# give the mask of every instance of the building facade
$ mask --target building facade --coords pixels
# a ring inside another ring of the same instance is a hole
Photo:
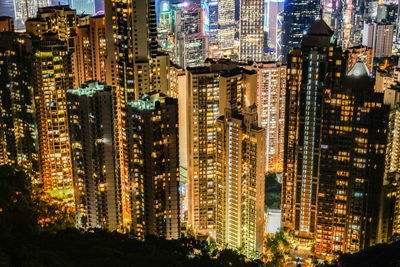
[[[73,207],[75,203],[70,141],[69,135],[66,99],[66,93],[68,89],[73,88],[73,77],[72,68],[73,62],[72,55],[67,46],[67,42],[59,40],[55,34],[46,34],[42,40],[38,40],[34,45],[33,70],[33,85],[36,113],[36,119],[38,135],[38,145],[40,178],[44,185],[44,190],[49,193],[52,199]]]
[[[87,81],[94,80],[105,82],[106,75],[105,70],[106,43],[105,26],[105,19],[104,14],[100,16],[90,17],[88,25],[83,25],[76,28],[76,36],[74,36],[74,51],[76,65],[75,80],[75,88]]]
[[[219,0],[218,3],[218,25],[219,23],[218,32],[218,49],[221,57],[230,56],[233,52],[234,47],[236,26],[235,23],[235,0]]]
[[[27,1],[19,0],[15,0],[14,3],[15,21],[15,25],[17,30],[24,30],[25,28],[25,23],[28,19],[36,16],[36,11],[37,13],[38,9],[43,7],[50,6],[51,4],[50,0],[31,0]]]
[[[240,17],[239,36],[240,40],[239,51],[239,61],[261,61],[265,58],[264,53],[264,0],[240,0]]]
[[[374,56],[379,58],[380,57],[390,57],[392,54],[393,39],[394,31],[394,25],[390,23],[384,22],[374,22],[370,23],[364,23],[364,31],[362,43],[365,46],[374,48]]]
[[[347,253],[353,253],[370,246],[374,245],[377,241],[379,229],[378,224],[380,209],[380,201],[384,170],[389,107],[383,104],[383,94],[374,92],[374,83],[365,64],[361,62],[357,62],[353,69],[348,72],[341,85],[325,90],[323,109],[323,124],[321,134],[321,155],[320,159],[316,243],[316,253],[324,257],[329,256],[330,251],[339,251]]]
[[[140,239],[148,235],[153,235],[170,239],[176,239],[180,237],[180,210],[179,187],[179,157],[178,134],[178,107],[177,100],[154,93],[148,93],[138,100],[128,103],[128,144],[130,153],[129,158],[130,180],[133,186],[131,190],[131,203],[133,218],[133,230]]]
[[[67,99],[69,126],[71,145],[72,166],[76,199],[76,214],[78,227],[87,228],[94,228],[98,227],[107,229],[111,231],[117,230],[120,223],[121,217],[120,209],[116,187],[114,155],[113,138],[113,123],[112,100],[111,88],[97,82],[92,81],[82,84],[81,88],[67,90]]]
[[[286,85],[286,66],[278,62],[259,62],[253,64],[253,68],[258,72],[257,83],[257,101],[258,123],[261,127],[266,129],[266,172],[282,172],[283,168],[284,140],[285,117]]]
[[[81,15],[82,14],[91,15],[95,15],[95,0],[70,0],[70,4],[71,8],[76,10],[77,14]]]
[[[320,13],[320,5],[319,1],[315,0],[310,1],[298,0],[293,0],[285,2],[283,19],[282,38],[282,53],[285,63],[288,52],[293,48],[301,46],[303,36],[311,25],[316,19]]]
[[[0,47],[0,90],[1,94],[0,101],[1,120],[0,135],[0,164],[17,164],[26,172],[32,175],[38,175],[38,157],[35,143],[37,137],[34,119],[34,103],[32,82],[33,82],[31,71],[32,69],[32,53],[33,49],[32,42],[28,35],[9,32],[2,32],[0,35],[1,42]]]
[[[6,31],[13,32],[15,28],[14,25],[14,19],[12,17],[0,16],[0,32]]]
[[[330,41],[333,33],[324,21],[316,21],[310,28],[303,40],[302,49],[295,49],[288,56],[288,75],[286,103],[285,151],[282,199],[282,224],[285,230],[293,231],[296,240],[302,243],[315,243],[317,257],[328,259],[333,257],[332,252],[337,251],[353,253],[376,243],[378,234],[379,209],[383,177],[386,144],[388,107],[383,104],[383,94],[374,92],[374,81],[369,75],[369,70],[363,62],[358,62],[347,73],[347,53]]]
[[[220,83],[220,94],[221,106],[224,106],[225,115],[219,117],[216,122],[217,133],[216,138],[217,151],[216,156],[216,241],[218,245],[223,246],[227,245],[232,248],[242,248],[244,254],[250,257],[257,252],[262,253],[264,225],[264,209],[263,204],[265,185],[265,129],[258,127],[257,110],[255,103],[257,92],[257,86],[255,82],[251,83],[253,73],[231,75],[237,70],[232,71],[221,74]],[[248,86],[243,86],[246,81]]]

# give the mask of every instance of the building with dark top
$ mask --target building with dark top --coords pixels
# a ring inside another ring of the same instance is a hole
[[[380,195],[382,188],[385,160],[389,107],[383,104],[383,94],[374,92],[374,80],[369,76],[369,71],[363,62],[357,62],[344,78],[341,86],[325,89],[324,95],[321,136],[318,201],[317,210],[316,253],[324,257],[328,256],[330,251],[339,251],[347,253],[353,253],[372,245],[377,242],[379,228],[378,223],[380,208]]]
[[[36,148],[35,144],[36,140],[36,128],[34,120],[34,103],[32,81],[33,83],[32,70],[32,42],[28,35],[11,32],[1,32],[0,35],[0,164],[17,164],[24,170],[31,174],[38,174],[38,161]]]
[[[328,259],[333,251],[354,252],[376,243],[379,212],[379,202],[385,161],[386,131],[389,108],[383,104],[383,94],[373,92],[374,83],[365,64],[359,61],[349,72],[346,71],[347,61],[347,54],[331,42],[332,31],[321,19],[312,24],[303,40],[301,48],[295,48],[288,56],[288,73],[286,103],[285,149],[282,197],[282,222],[284,229],[292,231],[299,242],[310,243],[315,239],[316,255]]]
[[[120,195],[116,188],[114,157],[113,134],[113,126],[112,99],[111,88],[95,81],[91,81],[83,84],[80,88],[67,90],[67,100],[69,129],[71,144],[72,167],[75,187],[76,208],[77,226],[85,228],[94,228],[99,227],[107,229],[111,231],[117,230],[121,219],[120,205],[118,200]]]
[[[286,59],[287,53],[293,48],[301,46],[303,36],[304,36],[311,25],[317,18],[320,14],[320,0],[303,1],[305,0],[290,0],[285,2],[282,31],[282,38],[281,42],[282,48],[281,52],[284,58],[284,62]]]
[[[131,191],[132,229],[140,240],[147,235],[153,235],[170,239],[180,238],[179,161],[178,132],[178,107],[177,100],[155,93],[144,94],[141,99],[129,102],[127,112],[127,131],[129,158],[129,164]]]

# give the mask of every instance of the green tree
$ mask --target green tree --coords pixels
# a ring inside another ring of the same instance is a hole
[[[3,233],[16,234],[17,236],[23,234],[34,234],[44,230],[54,232],[74,226],[74,214],[67,208],[57,203],[51,203],[43,196],[47,195],[43,191],[40,185],[32,185],[31,180],[27,175],[16,166],[2,165],[0,168],[0,228]]]
[[[275,234],[274,236],[270,235],[267,236],[266,244],[267,252],[266,259],[267,265],[272,266],[284,266],[286,256],[287,256],[289,252],[290,246],[288,239],[288,238],[282,230],[278,230]]]
[[[274,209],[279,209],[281,205],[281,184],[277,181],[276,174],[274,173],[268,173],[265,177],[265,205],[267,208]]]

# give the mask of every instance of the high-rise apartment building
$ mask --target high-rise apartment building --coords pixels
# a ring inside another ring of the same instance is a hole
[[[388,138],[387,143],[386,155],[385,176],[383,185],[384,189],[383,191],[382,212],[382,217],[380,227],[381,231],[380,242],[389,242],[392,235],[400,233],[400,167],[399,163],[400,151],[400,109],[399,100],[391,102],[391,110],[389,116]],[[397,90],[398,95],[400,91]]]
[[[207,60],[204,67],[189,68],[186,73],[186,80],[180,84],[184,87],[179,89],[179,109],[187,112],[187,116],[179,117],[187,121],[183,124],[182,135],[187,136],[186,147],[187,170],[188,184],[187,190],[188,196],[188,223],[200,233],[208,234],[215,238],[216,220],[215,222],[216,196],[216,139],[217,135],[216,128],[216,121],[225,109],[227,101],[225,94],[220,94],[221,91],[233,90],[237,90],[236,98],[237,107],[241,108],[245,100],[243,93],[250,84],[256,88],[256,72],[238,68],[236,64],[226,60],[212,61],[214,60]],[[228,87],[232,84],[232,88]]]
[[[188,197],[188,223],[194,228],[203,233],[214,235],[215,233],[215,165],[216,141],[216,130],[215,123],[220,114],[219,103],[219,77],[218,73],[212,71],[207,67],[199,67],[187,70],[187,97],[186,101],[179,101],[180,105],[186,104],[187,119],[185,125],[181,123],[182,127],[187,127],[187,167],[188,185],[187,189]]]
[[[221,57],[229,56],[233,53],[235,37],[236,26],[235,25],[235,0],[219,0],[218,3],[218,49]]]
[[[283,165],[285,121],[286,81],[286,66],[276,62],[259,62],[253,64],[252,68],[256,70],[258,74],[257,81],[257,99],[258,123],[259,126],[266,129],[266,172],[283,172]]]
[[[89,24],[87,25],[77,27],[76,32],[76,36],[74,36],[75,56],[76,71],[75,72],[75,88],[87,81],[94,80],[105,82],[105,75],[106,77],[105,68],[106,42],[105,27],[105,19],[104,15],[89,18]]]
[[[354,252],[374,244],[378,236],[379,207],[383,176],[386,143],[388,107],[383,104],[383,94],[374,92],[374,81],[369,75],[369,70],[363,62],[357,62],[351,70],[347,72],[347,53],[331,42],[332,30],[320,19],[312,25],[303,40],[302,47],[293,50],[288,57],[288,77],[286,103],[285,151],[282,199],[282,224],[285,229],[293,231],[296,239],[301,242],[311,242],[315,239],[316,254],[323,258],[332,258],[332,251]]]
[[[323,88],[320,84],[324,81],[327,88],[332,87],[339,78],[330,72],[340,73],[339,77],[345,73],[342,65],[337,65],[337,69],[331,71],[327,62],[340,62],[343,58],[341,49],[330,45],[330,40],[333,32],[323,21],[319,20],[312,24],[303,40],[301,48],[296,48],[288,55],[285,127],[285,147],[284,166],[282,186],[282,227],[295,231],[295,236],[299,238],[312,239],[316,233],[317,197],[317,192],[319,177],[318,173],[320,152],[321,116],[321,109]]]
[[[32,80],[32,42],[28,35],[9,32],[0,32],[0,39],[0,114],[0,164],[18,164],[25,171],[30,174],[36,175],[38,172],[38,161],[35,143],[36,137],[36,127],[34,123],[34,110]]]
[[[390,57],[392,54],[393,39],[394,31],[394,25],[390,23],[382,22],[374,22],[370,23],[365,23],[364,26],[363,37],[362,44],[365,46],[374,48],[374,57]]]
[[[93,15],[96,13],[95,8],[95,0],[70,0],[70,4],[71,8],[76,10],[77,14],[81,15],[84,14],[89,15]]]
[[[374,83],[364,62],[358,62],[345,76],[341,85],[326,89],[324,98],[321,137],[321,153],[320,157],[316,236],[316,254],[326,258],[333,251],[352,253],[372,245],[377,242],[379,228],[378,223],[385,159],[389,107],[383,104],[383,94],[374,92]]]
[[[36,114],[36,119],[38,135],[39,162],[40,176],[44,186],[44,190],[48,192],[53,199],[59,200],[68,205],[74,206],[74,189],[71,158],[70,144],[66,98],[66,90],[73,88],[73,75],[72,71],[73,63],[72,55],[67,45],[67,42],[59,40],[55,34],[44,34],[42,40],[38,40],[34,45],[33,70],[33,83]]]
[[[161,92],[166,95],[170,95],[170,76],[169,78],[170,72],[170,56],[166,53],[160,52],[151,59],[152,70],[150,74],[150,87],[153,92]]]
[[[257,88],[256,82],[252,78],[255,72],[244,73],[235,69],[221,73],[220,81],[220,95],[221,107],[224,106],[224,115],[218,118],[216,122],[216,145],[217,149],[215,162],[216,168],[215,188],[216,192],[216,240],[217,244],[234,248],[242,248],[245,255],[250,256],[257,252],[262,253],[264,228],[264,211],[263,204],[265,185],[265,129],[258,127],[256,100]]]
[[[75,34],[75,30],[77,26],[78,21],[76,11],[72,9],[67,5],[59,5],[55,6],[39,8],[37,11],[36,17],[29,18],[26,22],[26,32],[32,35],[36,36],[40,38],[45,34],[51,32],[57,34],[57,38],[61,40],[69,40]],[[70,44],[67,45],[71,46]]]
[[[111,88],[97,82],[92,81],[82,84],[81,88],[67,90],[67,99],[70,139],[71,144],[72,166],[76,199],[76,208],[77,226],[85,228],[94,228],[98,227],[105,228],[111,231],[118,230],[121,218],[120,207],[118,199],[118,192],[116,189],[117,182],[115,178],[114,150],[113,141],[113,123],[112,100]]]
[[[239,50],[239,61],[262,61],[264,57],[264,0],[240,0],[240,14],[239,37],[240,41]]]
[[[150,91],[151,59],[157,55],[157,30],[155,8],[154,0],[138,1],[140,0],[106,2],[106,12],[105,17],[106,21],[107,51],[107,60],[106,64],[107,74],[107,84],[116,87],[118,91],[122,89],[128,98],[120,101],[131,101],[139,98],[143,94]]]
[[[151,58],[157,54],[157,31],[155,8],[154,0],[143,1],[135,0],[130,1],[116,0],[116,1],[105,1],[106,41],[107,54],[106,59],[106,83],[113,87],[114,132],[115,157],[117,177],[117,189],[120,195],[120,199],[122,216],[121,225],[122,229],[129,229],[132,223],[131,202],[128,161],[126,118],[126,108],[127,102],[137,99],[143,94],[150,91]]]
[[[302,39],[304,35],[313,22],[315,21],[320,13],[320,2],[317,0],[306,1],[302,0],[291,0],[285,3],[282,31],[282,53],[285,62],[288,52],[293,48],[301,46]]]
[[[377,242],[390,242],[394,236],[400,232],[400,188],[399,155],[399,144],[400,110],[399,106],[400,100],[400,88],[398,82],[393,82],[392,85],[386,88],[379,88],[384,91],[378,91],[384,93],[384,103],[390,106],[390,109],[388,121],[385,172],[383,182],[383,188],[381,196],[380,217],[378,228],[379,230]]]
[[[129,162],[131,190],[132,224],[132,229],[140,239],[148,235],[153,235],[170,239],[180,238],[179,177],[179,157],[178,134],[178,100],[154,93],[142,95],[142,98],[128,103],[127,114]]]

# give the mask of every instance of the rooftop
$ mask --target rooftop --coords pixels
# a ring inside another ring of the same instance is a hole
[[[355,78],[366,77],[370,77],[370,74],[368,68],[362,60],[360,60],[356,62],[356,63],[350,71],[348,72],[347,76],[353,77]]]
[[[156,108],[156,105],[159,101],[159,103],[163,102],[167,98],[164,94],[160,93],[152,92],[148,92],[150,93],[145,93],[140,99],[131,101],[128,102],[127,105],[134,108],[141,110],[151,110]]]
[[[68,90],[67,93],[80,96],[93,96],[96,92],[100,92],[108,90],[104,83],[100,83],[96,81],[88,81],[81,85],[81,87],[77,89]]]
[[[332,36],[334,32],[333,31],[325,22],[324,20],[318,19],[311,25],[307,32],[307,35],[322,36]]]

